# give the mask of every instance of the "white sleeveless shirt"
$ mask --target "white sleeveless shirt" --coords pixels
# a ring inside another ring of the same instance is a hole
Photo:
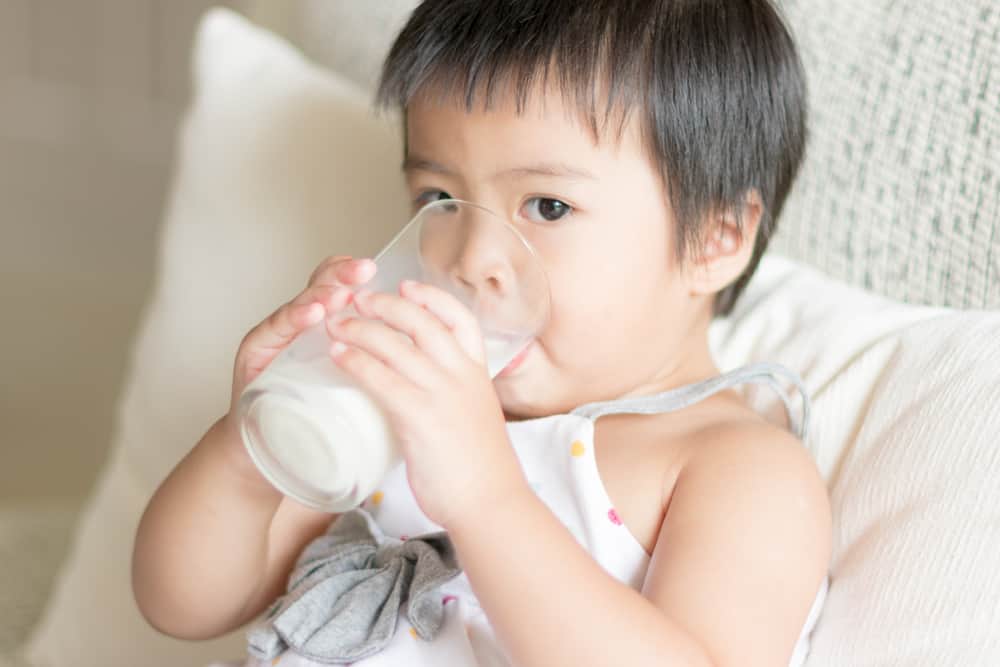
[[[721,390],[745,382],[765,383],[777,391],[785,406],[791,430],[804,439],[808,422],[809,399],[797,375],[776,364],[753,364],[707,380],[650,396],[587,404],[568,413],[507,423],[508,434],[531,488],[593,558],[611,576],[634,589],[641,590],[651,557],[620,519],[601,478],[594,453],[595,422],[602,415],[628,412],[650,414],[680,409]],[[464,572],[439,587],[445,618],[438,635],[431,641],[421,640],[406,618],[406,603],[402,605],[393,638],[382,651],[353,663],[359,667],[508,667],[513,663],[500,646]],[[422,513],[407,482],[405,462],[392,469],[378,489],[361,506],[378,543],[403,541],[409,537],[443,530]],[[809,637],[824,603],[829,584],[827,576],[818,591],[791,658],[790,667],[802,666],[809,648]],[[279,664],[283,667],[319,667],[323,664],[288,650],[273,660],[248,659],[243,665],[250,667]],[[802,411],[797,415],[777,378],[780,374],[791,380],[802,396]]]

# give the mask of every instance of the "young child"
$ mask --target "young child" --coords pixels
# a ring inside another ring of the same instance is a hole
[[[279,494],[254,467],[240,440],[233,410],[220,418],[158,488],[141,521],[135,543],[132,584],[141,612],[161,632],[188,640],[216,637],[258,619],[249,634],[249,665],[574,665],[800,665],[828,586],[832,520],[824,483],[801,441],[806,430],[808,396],[797,412],[780,387],[798,376],[774,364],[759,364],[721,374],[710,354],[707,331],[713,317],[727,315],[760,261],[800,162],[805,142],[805,83],[792,39],[769,0],[425,0],[400,33],[384,65],[380,102],[403,109],[406,139],[404,169],[415,209],[438,198],[468,199],[507,216],[541,256],[550,279],[551,321],[526,351],[491,382],[483,361],[483,344],[471,314],[444,293],[424,284],[402,284],[398,294],[372,294],[360,289],[375,271],[371,260],[333,256],[314,271],[307,288],[248,333],[236,354],[231,405],[245,387],[300,331],[354,302],[363,317],[329,328],[332,357],[385,409],[406,458],[360,508],[338,517],[304,508]],[[774,425],[748,407],[735,385],[759,381],[777,389],[789,422]],[[487,261],[469,262],[459,277],[477,289],[503,289],[506,276]]]

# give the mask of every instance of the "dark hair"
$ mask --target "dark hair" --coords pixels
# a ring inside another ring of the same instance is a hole
[[[432,87],[445,94],[462,94],[469,111],[478,95],[489,109],[498,83],[512,83],[518,112],[523,110],[532,85],[553,75],[562,94],[578,108],[595,133],[604,131],[609,121],[618,120],[618,136],[633,109],[640,109],[646,148],[659,168],[677,224],[678,259],[683,262],[690,247],[700,248],[709,215],[731,210],[741,215],[747,193],[756,189],[764,205],[752,257],[741,277],[715,295],[714,315],[727,315],[757,267],[802,158],[806,140],[806,90],[803,70],[791,35],[774,6],[765,0],[426,0],[417,7],[395,41],[385,61],[377,95],[378,105],[405,108],[417,93]],[[602,82],[608,96],[602,103],[596,99],[595,81]]]

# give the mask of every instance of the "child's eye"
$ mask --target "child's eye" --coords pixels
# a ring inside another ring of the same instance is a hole
[[[556,199],[540,197],[534,197],[526,201],[522,208],[522,215],[533,221],[540,222],[554,222],[564,217],[572,211],[572,207],[565,203]]]
[[[449,193],[439,190],[427,190],[422,192],[414,199],[414,203],[418,208],[426,205],[434,201],[453,198]]]

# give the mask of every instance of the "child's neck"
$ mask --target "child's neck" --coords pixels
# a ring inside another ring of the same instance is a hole
[[[619,398],[654,395],[716,376],[720,372],[711,354],[706,331],[706,335],[693,337],[695,342],[689,347],[667,360],[647,378],[640,380],[634,388],[620,395]]]

